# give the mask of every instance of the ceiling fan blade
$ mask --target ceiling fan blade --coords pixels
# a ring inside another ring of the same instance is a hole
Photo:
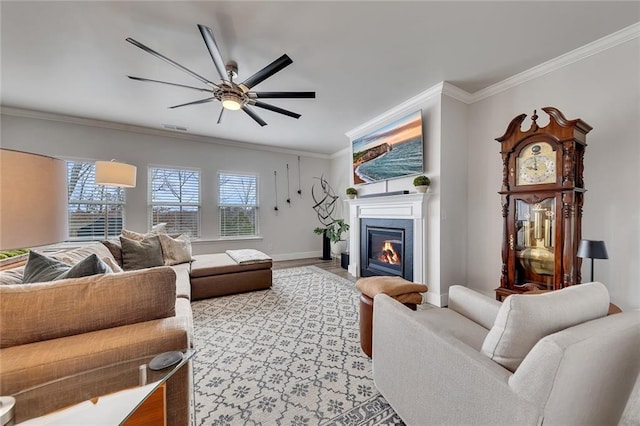
[[[128,76],[128,78],[135,80],[146,82],[151,82],[164,84],[169,85],[186,88],[212,93],[213,91],[210,89],[199,88],[197,87],[168,82],[150,79],[143,78],[132,76]]]
[[[289,56],[284,53],[282,56],[271,63],[244,81],[239,86],[245,93],[253,87],[281,70],[293,62]]]
[[[265,126],[267,123],[260,118],[255,112],[246,105],[242,106],[242,110],[246,113],[252,118],[261,126]]]
[[[218,85],[212,82],[192,71],[174,61],[167,57],[141,43],[131,38],[126,38],[126,42],[127,41],[145,51],[167,62],[177,68],[185,72],[206,84],[212,85],[215,87],[219,87]]]
[[[251,98],[315,98],[316,96],[315,92],[249,92],[247,95]]]
[[[221,124],[222,117],[225,109],[226,108],[222,107],[217,121],[217,124]]]
[[[173,106],[169,107],[171,109],[177,108],[190,105],[200,104],[210,102],[216,99],[215,97],[211,97],[209,98],[203,99],[191,102]]]
[[[211,29],[203,25],[197,24],[209,52],[214,63],[215,67],[219,74],[222,80],[228,82],[229,80],[227,75],[226,68],[219,49],[216,42]]]
[[[258,101],[254,101],[256,102],[252,102],[252,105],[279,113],[285,115],[298,119],[301,115],[281,108],[268,104]]]

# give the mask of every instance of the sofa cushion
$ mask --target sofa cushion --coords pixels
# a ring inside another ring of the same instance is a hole
[[[189,262],[192,260],[192,249],[190,240],[188,236],[184,234],[174,238],[166,234],[159,234],[158,236],[160,240],[164,262],[164,265],[169,266]]]
[[[8,285],[0,286],[0,348],[7,347],[93,331],[117,326],[173,316],[175,312],[176,294],[175,273],[169,266],[145,270],[61,280],[49,283],[38,283],[27,285]]]
[[[123,270],[131,270],[140,269],[158,266],[162,266],[164,263],[159,237],[156,235],[138,241],[124,236],[120,236],[123,254]]]
[[[507,297],[500,308],[494,324],[483,343],[481,352],[514,373],[528,353],[539,340],[546,336],[581,323],[606,316],[609,308],[609,296],[606,288],[602,283],[594,282],[585,284],[576,285],[560,290],[541,294],[521,295],[512,295]]]
[[[191,270],[190,275],[192,278],[197,277],[204,277],[248,271],[270,269],[272,265],[271,261],[242,265],[240,265],[225,253],[212,254],[195,255],[193,263],[191,265]]]
[[[24,270],[25,266],[24,265],[19,267],[0,271],[0,285],[22,284],[24,274]]]
[[[101,259],[110,258],[115,260],[109,250],[100,242],[95,242],[90,244],[89,244],[70,250],[58,252],[50,255],[51,258],[61,261],[70,265],[74,265],[83,260],[92,254],[96,254]]]

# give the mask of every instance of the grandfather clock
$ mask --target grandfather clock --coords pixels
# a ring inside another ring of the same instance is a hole
[[[496,298],[500,300],[509,295],[534,290],[555,290],[581,282],[580,272],[581,260],[576,255],[581,235],[581,223],[584,192],[583,173],[583,161],[586,144],[586,134],[593,128],[580,119],[567,120],[560,111],[552,107],[544,107],[543,111],[549,115],[549,124],[542,128],[537,125],[538,117],[534,109],[530,128],[524,131],[520,128],[527,114],[520,114],[510,122],[504,135],[496,139],[500,143],[503,163],[503,179],[500,193],[503,219],[502,265],[500,285],[496,290]]]

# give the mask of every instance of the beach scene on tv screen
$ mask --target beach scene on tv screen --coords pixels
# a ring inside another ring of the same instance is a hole
[[[421,110],[393,122],[369,134],[354,140],[352,144],[353,148],[353,166],[354,184],[368,183],[423,173],[423,143]]]

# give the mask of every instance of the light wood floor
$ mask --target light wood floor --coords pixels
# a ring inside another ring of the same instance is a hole
[[[326,261],[319,258],[309,258],[305,259],[301,259],[285,261],[274,261],[272,269],[278,269],[313,265],[347,279],[355,281],[354,277],[350,275],[346,269],[341,268],[340,261],[339,259],[328,260]]]

